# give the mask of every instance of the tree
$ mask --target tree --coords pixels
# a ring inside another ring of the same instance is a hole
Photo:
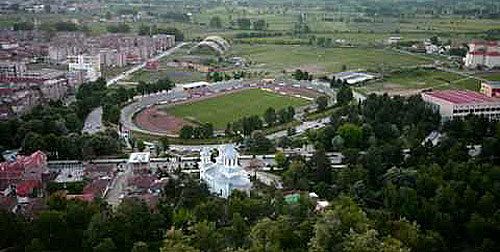
[[[72,22],[67,22],[61,21],[54,24],[53,25],[54,29],[57,31],[62,31],[71,32],[78,31],[78,25]]]
[[[214,133],[214,129],[213,124],[209,123],[206,123],[202,125],[201,128],[202,134],[201,132],[202,138],[210,138],[212,137]]]
[[[285,154],[281,151],[277,151],[275,154],[275,159],[274,159],[276,163],[279,168],[286,168],[288,165],[288,160]]]
[[[193,127],[188,125],[184,126],[183,126],[180,131],[179,136],[182,139],[191,139],[193,136]]]
[[[261,19],[259,19],[253,23],[254,30],[265,30],[266,26],[266,24],[265,20]]]
[[[308,173],[304,163],[300,161],[292,161],[288,169],[283,175],[283,181],[287,187],[289,187],[294,189],[307,190],[308,188],[307,172]]]
[[[164,151],[167,151],[169,148],[169,141],[168,137],[164,136],[160,138],[161,149]]]
[[[311,250],[314,251],[342,251],[343,243],[346,236],[350,233],[365,233],[369,227],[369,221],[362,209],[351,199],[346,197],[340,197],[334,204],[332,210],[327,210],[316,223],[314,226],[314,235],[310,242]]]
[[[184,236],[180,230],[176,230],[172,228],[171,230],[167,231],[166,240],[165,238],[163,246],[160,248],[160,252],[169,252],[173,251],[178,252],[198,252],[199,250],[187,244],[186,239],[187,241],[187,237]]]
[[[33,30],[34,28],[34,24],[31,22],[17,22],[13,24],[13,29],[14,31],[29,30]]]
[[[346,147],[353,148],[358,147],[361,143],[361,141],[363,137],[363,133],[361,127],[358,126],[350,123],[345,123],[337,130],[337,134],[344,140],[344,144]]]
[[[245,220],[241,215],[240,213],[233,213],[231,221],[231,225],[226,229],[226,233],[225,237],[229,238],[231,244],[235,247],[242,247],[247,243],[248,239],[248,226],[245,221]]]
[[[24,245],[29,241],[29,237],[27,237],[28,234],[26,228],[29,227],[25,220],[21,217],[7,210],[1,209],[0,212],[0,230],[2,230],[2,239],[0,239],[0,247],[5,248],[17,248],[22,251]],[[35,243],[36,247],[44,247],[39,238],[31,241],[32,244]],[[31,250],[34,251],[42,251],[40,250]]]
[[[214,28],[218,28],[218,29],[222,28],[222,21],[220,17],[219,16],[215,16],[210,19],[210,26]]]
[[[46,147],[46,142],[44,141],[44,137],[36,133],[30,132],[25,137],[22,146],[23,152],[27,154],[30,154],[38,150],[44,150]]]
[[[94,246],[94,252],[109,252],[116,251],[117,248],[116,248],[115,244],[111,238],[105,238],[104,240],[99,243],[95,248]]]
[[[251,28],[251,20],[247,18],[238,18],[236,22],[237,22],[238,27],[242,30],[250,30]]]
[[[343,138],[339,135],[337,135],[332,139],[332,143],[333,151],[340,151],[344,146],[345,142]]]
[[[255,131],[249,140],[247,145],[250,152],[257,154],[264,154],[274,150],[274,147],[272,142],[267,138],[263,132],[259,131]]]
[[[299,69],[296,69],[294,73],[292,73],[292,77],[297,80],[310,80],[312,77],[312,75],[308,75],[310,74],[306,71],[303,71]]]
[[[353,95],[352,91],[350,87],[343,85],[339,90],[337,94],[337,103],[342,106],[347,104],[353,99]]]
[[[316,99],[317,110],[320,111],[322,111],[326,109],[328,105],[328,97],[326,96],[321,96]]]
[[[149,250],[148,245],[144,242],[136,242],[133,247],[131,251],[132,252],[148,252]]]
[[[325,151],[322,149],[318,149],[314,154],[312,158],[311,159],[310,165],[312,168],[313,173],[311,175],[313,176],[313,180],[316,182],[323,182],[327,184],[331,184],[331,164],[330,160],[326,155]],[[325,196],[327,195],[323,195],[321,196]]]
[[[136,146],[139,152],[140,150],[140,152],[144,151],[145,147],[146,147],[144,142],[141,140],[140,140],[136,142],[137,146]]]
[[[41,252],[46,250],[43,244],[39,238],[33,238],[30,243],[30,244],[27,245],[25,249],[26,252]]]
[[[274,122],[275,124],[277,118],[275,109],[271,107],[270,107],[265,111],[264,115],[264,119],[266,123],[270,126],[274,125]]]
[[[111,33],[126,33],[130,32],[131,28],[128,24],[122,23],[121,24],[111,25],[107,26],[107,31]]]
[[[119,123],[120,115],[121,112],[119,107],[116,105],[106,104],[103,108],[103,119],[108,122],[115,124],[117,124]]]
[[[107,226],[108,234],[113,240],[121,242],[116,244],[118,251],[130,251],[132,248],[135,242],[142,241],[146,242],[153,241],[158,241],[162,239],[163,235],[163,229],[165,224],[165,220],[163,216],[157,213],[151,213],[150,210],[144,201],[133,199],[125,199],[118,207],[115,212],[109,220]]]
[[[380,251],[389,252],[409,252],[410,250],[403,245],[399,240],[392,238],[387,238],[381,241],[378,237],[378,233],[375,229],[371,229],[366,232],[361,234],[357,233],[350,233],[343,245],[343,251],[350,252],[376,252]]]
[[[216,230],[215,223],[209,222],[205,220],[194,225],[192,239],[194,247],[199,249],[202,251],[212,251],[214,252],[222,250],[222,235]]]
[[[58,211],[45,211],[40,214],[38,218],[34,224],[34,229],[36,237],[39,237],[45,248],[52,250],[56,250],[61,249],[64,244],[64,242],[67,238],[67,231],[66,222],[62,213]]]

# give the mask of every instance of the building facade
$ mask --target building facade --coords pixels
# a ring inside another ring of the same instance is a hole
[[[233,190],[239,190],[249,194],[252,184],[249,178],[249,174],[239,165],[239,155],[234,146],[232,145],[227,145],[219,148],[219,155],[216,159],[215,163],[211,161],[211,154],[209,150],[205,148],[200,153],[200,160],[199,164],[200,172],[200,180],[206,182],[211,193],[223,198],[228,198],[231,194]]]
[[[43,69],[35,71],[26,71],[23,76],[16,77],[0,76],[0,120],[8,119],[13,116],[17,116],[22,115],[28,112],[37,105],[45,104],[51,101],[56,101],[62,99],[75,91],[76,86],[72,85],[67,77],[65,72],[51,69]]]
[[[78,55],[71,55],[67,57],[68,63],[68,72],[82,72],[84,76],[84,82],[89,82],[96,81],[101,75],[101,63],[99,54],[95,55],[82,54]]]
[[[0,76],[11,77],[15,77],[23,75],[26,71],[27,70],[26,66],[27,65],[23,62],[22,62],[0,61]]]
[[[48,173],[47,159],[46,155],[41,151],[37,151],[29,156],[17,156],[14,161],[0,163],[0,191],[4,191],[3,195],[8,194],[9,189],[14,188],[18,197],[28,197],[36,188],[40,188],[43,182],[43,174]]]
[[[489,97],[499,97],[500,99],[500,81],[490,81],[486,82],[481,83],[481,87],[480,92],[484,94]]]
[[[422,93],[422,99],[429,104],[437,111],[439,111],[443,121],[447,121],[453,119],[462,118],[470,114],[483,116],[491,120],[500,120],[500,98],[489,97],[481,93],[471,91],[449,90],[442,91],[426,92]]]
[[[475,68],[479,66],[483,66],[489,68],[500,67],[500,41],[475,41],[469,44],[469,50],[464,59],[465,66],[469,68]]]

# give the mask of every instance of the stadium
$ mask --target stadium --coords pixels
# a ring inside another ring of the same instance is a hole
[[[181,128],[186,125],[198,125],[204,123],[211,123],[217,132],[223,132],[227,123],[236,121],[245,116],[262,115],[267,108],[272,107],[277,110],[290,106],[300,111],[312,105],[315,98],[324,95],[333,96],[328,84],[318,82],[300,81],[294,81],[280,82],[272,80],[253,81],[232,80],[213,83],[200,82],[181,85],[172,90],[137,97],[130,103],[122,108],[120,120],[123,131],[133,132],[155,136],[162,136],[177,137]]]

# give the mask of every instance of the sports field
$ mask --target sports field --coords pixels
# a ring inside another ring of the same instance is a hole
[[[466,77],[453,73],[429,69],[416,69],[412,70],[408,70],[388,75],[382,80],[375,83],[371,83],[357,88],[358,91],[366,94],[373,93],[381,94],[384,93],[404,95],[409,95],[419,93],[421,90],[428,89],[440,90],[451,89],[467,90],[478,91],[480,83],[477,79]]]
[[[268,71],[280,72],[284,70],[291,71],[300,68],[313,73],[327,74],[340,71],[344,68],[348,70],[362,69],[375,71],[381,69],[413,66],[423,64],[431,63],[431,60],[425,59],[411,55],[403,54],[390,50],[365,48],[322,48],[304,45],[299,46],[287,45],[262,45],[256,46],[240,44],[234,46],[231,52],[233,55],[244,57],[253,62],[252,68],[259,68]]]
[[[272,107],[277,110],[291,106],[298,107],[308,105],[309,101],[305,99],[290,96],[282,95],[258,89],[251,89],[216,97],[194,102],[165,108],[167,113],[176,116],[203,123],[212,123],[216,129],[222,129],[226,127],[227,123],[233,122],[245,116],[257,115],[262,116],[267,108]]]
[[[130,81],[139,82],[139,81],[150,82],[154,82],[162,78],[168,78],[176,83],[183,83],[206,80],[205,74],[198,72],[185,69],[178,69],[170,67],[162,67],[157,71],[152,71],[142,70],[138,71],[131,76]]]

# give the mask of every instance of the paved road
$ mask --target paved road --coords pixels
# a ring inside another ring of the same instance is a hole
[[[121,195],[124,195],[128,180],[133,174],[132,170],[129,166],[128,168],[125,164],[125,171],[119,173],[113,180],[111,184],[111,186],[107,193],[105,197],[107,203],[114,207],[118,206],[121,202]]]
[[[82,130],[82,133],[94,134],[104,129],[102,122],[103,109],[102,107],[98,107],[89,113],[85,120],[84,126]]]
[[[132,68],[109,80],[107,82],[107,86],[109,86],[115,84],[119,81],[127,77],[135,72],[140,70],[146,66],[146,62],[143,62],[143,63]],[[158,60],[162,58],[170,55],[176,51],[180,48],[188,44],[187,42],[183,42],[172,48],[152,58],[151,60]]]
[[[325,118],[313,121],[306,121],[301,123],[300,125],[295,127],[295,130],[296,134],[294,135],[299,135],[306,132],[307,130],[312,129],[318,129],[322,128],[326,126],[330,123],[330,116]],[[273,139],[281,138],[282,137],[287,136],[287,130],[284,130],[268,135],[267,138],[272,140]]]

